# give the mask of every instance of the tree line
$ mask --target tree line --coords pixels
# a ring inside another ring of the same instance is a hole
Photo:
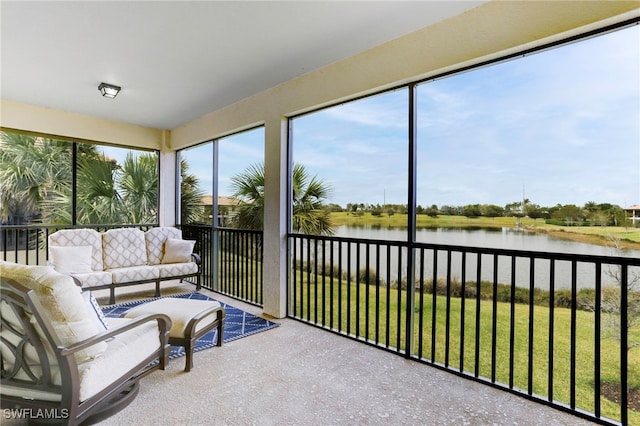
[[[615,204],[605,203],[588,202],[581,206],[573,204],[558,204],[548,207],[541,206],[526,199],[522,201],[516,201],[502,206],[491,204],[443,205],[439,207],[434,204],[428,207],[416,206],[416,213],[433,217],[441,215],[448,215],[463,216],[471,218],[478,217],[526,217],[534,219],[544,219],[549,223],[568,226],[627,226],[632,225],[623,208]],[[337,204],[331,203],[324,206],[329,212],[348,212],[356,216],[369,213],[375,216],[399,214],[405,214],[409,211],[407,204],[373,204],[352,202],[347,204],[345,208]]]

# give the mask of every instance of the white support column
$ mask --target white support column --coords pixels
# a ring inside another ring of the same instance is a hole
[[[263,265],[263,309],[265,314],[278,318],[284,318],[287,313],[286,285],[287,281],[287,242],[286,238],[287,232],[287,124],[287,120],[281,117],[269,120],[265,124],[265,190],[264,235],[263,246],[264,250]]]
[[[159,216],[158,220],[160,226],[174,226],[176,223],[176,194],[179,189],[179,177],[177,173],[180,173],[176,169],[176,151],[169,150],[169,132],[164,132],[162,148],[159,153],[160,174],[159,179],[160,186],[159,191]]]

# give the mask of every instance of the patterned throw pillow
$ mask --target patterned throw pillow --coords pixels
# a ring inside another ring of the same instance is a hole
[[[102,311],[94,296],[91,292],[87,290],[82,293],[86,305],[91,319],[98,328],[99,332],[107,331],[109,327],[107,320]]]

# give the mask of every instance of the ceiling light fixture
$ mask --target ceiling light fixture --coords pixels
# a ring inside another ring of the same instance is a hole
[[[98,87],[102,95],[102,96],[110,98],[115,98],[121,89],[121,87],[109,84],[102,82]]]

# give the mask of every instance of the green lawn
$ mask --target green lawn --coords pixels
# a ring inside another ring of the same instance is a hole
[[[382,346],[405,349],[404,318],[406,314],[406,293],[391,289],[344,283],[319,276],[317,284],[313,275],[311,284],[302,284],[299,274],[297,278],[295,307],[297,316],[370,341]],[[570,309],[554,308],[553,366],[548,365],[550,308],[535,306],[533,317],[533,394],[548,396],[548,374],[552,370],[553,386],[553,400],[570,404]],[[438,295],[435,300],[435,323],[432,322],[434,303],[432,294],[416,295],[412,354],[444,365],[448,346],[448,365],[456,370],[460,365],[462,299],[450,298],[449,332],[447,336],[446,298]],[[514,346],[510,348],[511,318],[510,303],[496,303],[496,328],[495,381],[509,385],[511,373],[513,386],[526,391],[528,387],[529,305],[516,305],[514,311]],[[490,379],[492,375],[493,305],[491,301],[480,302],[479,355],[476,360],[476,301],[466,299],[464,309],[464,371],[473,374],[477,365],[479,375]],[[578,310],[576,324],[576,407],[590,412],[594,412],[594,313]],[[619,382],[619,343],[612,339],[601,339],[601,376],[603,381]],[[633,388],[640,388],[640,348],[629,352],[629,377]],[[614,419],[620,419],[620,406],[601,397],[602,415]],[[640,413],[629,411],[629,424],[640,424]],[[640,330],[634,329],[629,338],[640,342]],[[510,368],[510,355],[513,351],[513,369]],[[433,323],[435,326],[435,341],[432,340]]]

